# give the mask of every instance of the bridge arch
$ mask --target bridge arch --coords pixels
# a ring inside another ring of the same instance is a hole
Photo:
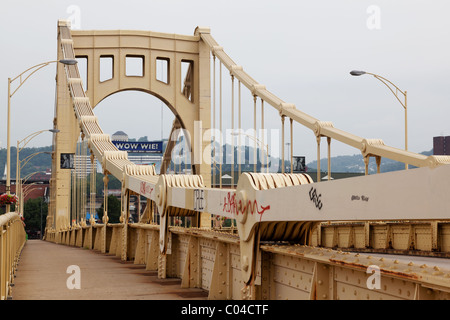
[[[102,108],[109,108],[109,105],[103,107],[103,103],[109,104],[108,99],[124,93],[141,93],[139,104],[143,105],[138,110],[131,108],[127,109],[127,112],[136,113],[141,112],[143,108],[147,109],[149,113],[145,113],[144,118],[148,119],[150,113],[156,112],[155,103],[158,102],[164,104],[164,110],[168,110],[171,115],[171,119],[167,120],[167,112],[163,119],[173,124],[168,133],[166,129],[164,135],[161,131],[161,139],[168,139],[168,147],[163,157],[160,174],[164,174],[170,164],[170,161],[173,160],[171,154],[178,140],[180,135],[183,135],[185,140],[183,147],[188,152],[184,161],[188,163],[193,163],[192,154],[192,145],[191,136],[186,131],[187,129],[185,124],[175,108],[165,99],[157,94],[146,90],[126,89],[122,90],[119,90],[110,94],[97,103],[95,115],[99,117],[99,121],[104,129],[105,126],[102,120],[105,113],[109,113],[109,111]],[[127,99],[132,99],[134,101],[135,96],[127,95],[121,98],[120,100],[112,103],[116,105]],[[153,119],[149,125],[155,125],[158,121],[163,126],[160,119],[155,116],[156,119]],[[130,124],[124,123],[120,130],[124,130],[131,125]],[[145,120],[138,120],[136,125],[142,126]],[[130,121],[130,117],[124,117],[120,121]],[[115,107],[113,111],[116,117],[118,112],[117,107]],[[152,97],[150,98],[141,99],[145,96]],[[150,140],[157,140],[159,139],[154,137]],[[100,104],[101,111],[97,108]],[[196,173],[194,168],[192,173]],[[113,131],[106,129],[107,132]],[[132,118],[136,118],[133,114]]]

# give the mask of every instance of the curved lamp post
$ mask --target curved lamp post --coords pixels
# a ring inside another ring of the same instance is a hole
[[[17,140],[17,145],[16,152],[17,150],[16,161],[16,184],[18,179],[20,179],[19,169],[19,154],[26,145],[34,138],[42,133],[47,132],[57,133],[60,131],[57,129],[47,129],[38,131],[35,132],[30,134],[21,140]],[[20,144],[23,143],[22,147],[21,148]]]
[[[10,164],[11,156],[10,133],[10,127],[11,105],[11,99],[13,96],[31,76],[39,70],[53,63],[61,63],[65,65],[73,65],[77,64],[77,60],[73,59],[64,59],[58,60],[50,61],[38,64],[29,68],[14,78],[8,78],[8,95],[7,118],[7,162],[6,193],[10,196]],[[19,84],[15,90],[11,92],[11,85],[15,80],[19,80]],[[10,208],[10,205],[6,205],[6,212],[9,212]]]
[[[16,157],[16,185],[19,178],[20,179],[21,177],[19,171],[20,173],[19,162],[19,154],[26,145],[34,138],[40,134],[49,131],[47,132],[57,133],[61,131],[57,129],[44,129],[46,130],[41,130],[33,133],[29,135],[23,139],[19,141],[18,139],[17,143],[16,152],[17,152]],[[23,143],[22,147],[20,145]]]
[[[22,182],[21,175],[21,169],[35,156],[39,154],[53,154],[53,152],[47,151],[40,151],[42,152],[37,152],[30,155],[25,158],[17,163],[16,176],[16,194],[18,194],[20,209],[19,214],[22,215],[23,213],[23,208],[22,204],[24,199],[22,187],[24,182],[29,178],[31,178],[27,176],[25,177],[24,178]],[[37,172],[35,172],[31,175],[33,175]],[[24,162],[23,164],[21,163]]]
[[[403,107],[405,111],[405,151],[409,150],[408,149],[407,118],[407,91],[403,91],[400,89],[394,84],[389,80],[385,78],[375,74],[363,71],[355,70],[354,70],[349,73],[353,76],[369,75],[373,76],[384,84],[386,85]],[[403,97],[403,102],[399,97],[399,92]],[[408,164],[405,164],[405,168],[407,171],[408,167]]]

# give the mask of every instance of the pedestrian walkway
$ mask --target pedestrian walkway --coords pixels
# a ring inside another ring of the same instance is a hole
[[[207,300],[207,294],[205,290],[194,288],[185,289],[181,288],[181,279],[158,279],[156,271],[146,271],[144,265],[136,265],[131,262],[121,261],[118,257],[80,248],[62,245],[40,240],[28,240],[22,252],[12,293],[13,300],[144,300]],[[75,288],[69,289],[77,281],[72,281],[75,275],[69,266],[78,266],[80,271],[80,289]]]

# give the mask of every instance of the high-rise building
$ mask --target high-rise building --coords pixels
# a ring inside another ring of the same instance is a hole
[[[436,155],[450,155],[450,136],[438,136],[433,138],[433,154]]]

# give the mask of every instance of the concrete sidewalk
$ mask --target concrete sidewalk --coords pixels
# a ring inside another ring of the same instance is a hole
[[[197,288],[181,289],[181,279],[158,279],[156,271],[146,271],[144,265],[136,265],[131,262],[123,262],[118,257],[80,248],[56,244],[39,240],[28,240],[22,252],[12,293],[13,300],[195,300],[207,300],[207,292]],[[69,289],[66,282],[74,273],[67,273],[68,266],[77,265],[80,269],[81,289]]]

